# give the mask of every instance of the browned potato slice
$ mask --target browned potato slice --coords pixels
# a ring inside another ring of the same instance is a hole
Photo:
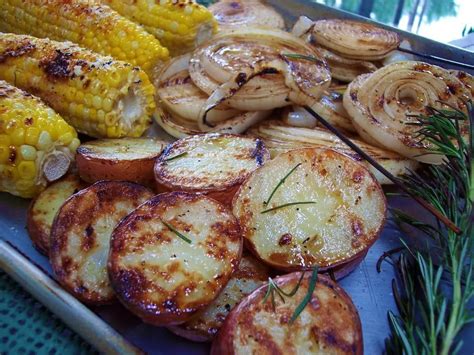
[[[156,325],[172,325],[182,323],[190,319],[195,313],[208,305],[215,299],[231,277],[232,272],[236,270],[241,256],[242,244],[239,225],[230,211],[220,203],[205,196],[180,192],[172,192],[158,195],[135,210],[124,219],[113,232],[108,265],[109,276],[118,298],[128,309],[140,317],[145,322]]]
[[[240,222],[245,240],[252,251],[265,262],[276,268],[284,271],[305,269],[317,265],[324,271],[345,264],[355,259],[359,259],[376,240],[384,224],[386,211],[386,201],[380,185],[366,167],[345,155],[332,150],[307,148],[282,153],[259,169],[241,186],[233,201],[233,212]],[[277,187],[287,174],[286,180]]]
[[[76,175],[69,175],[52,184],[32,201],[28,210],[26,227],[30,237],[35,247],[43,254],[48,255],[49,251],[49,242],[52,223],[57,212],[66,199],[86,186]]]
[[[153,185],[154,178],[153,173],[154,162],[167,144],[166,142],[150,138],[128,138],[124,139],[101,139],[85,143],[79,146],[76,155],[76,161],[79,173],[82,179],[91,183],[101,180],[112,180],[129,181],[147,185]]]
[[[89,304],[103,304],[111,302],[114,296],[107,274],[106,265],[112,231],[118,222],[136,207],[152,197],[153,193],[143,186],[128,182],[106,181],[101,181],[77,193],[67,200],[60,209],[54,220],[51,233],[50,259],[55,276],[62,286],[80,300]]]
[[[267,281],[270,274],[269,269],[254,258],[248,254],[243,256],[240,262],[238,270],[233,273],[231,278],[225,287],[219,295],[210,305],[187,322],[181,325],[168,327],[170,330],[179,335],[194,341],[211,341],[222,325],[229,312],[247,295]]]
[[[264,285],[249,295],[236,307],[230,313],[219,332],[212,346],[211,355],[226,354],[226,355],[243,354],[363,354],[363,343],[361,325],[358,313],[350,298],[343,289],[326,277],[320,275],[310,300],[294,322],[290,323],[295,310],[301,303],[308,292],[310,278],[308,274],[303,280],[295,295],[291,297],[285,297],[285,303],[275,294],[275,309],[273,309],[271,299],[264,300],[268,285]],[[275,279],[278,286],[288,293],[296,286],[300,278],[300,273],[292,273]]]
[[[230,203],[239,186],[254,170],[263,165],[269,157],[269,153],[261,141],[257,138],[228,134],[213,134],[198,135],[184,138],[169,145],[155,163],[155,175],[158,191],[185,191],[205,194],[226,204]]]

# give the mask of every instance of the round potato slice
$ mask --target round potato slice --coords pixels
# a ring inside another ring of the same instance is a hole
[[[350,298],[343,289],[326,277],[319,275],[316,285],[309,301],[295,320],[290,322],[295,311],[309,292],[310,278],[307,274],[294,295],[290,297],[284,296],[285,303],[274,293],[275,309],[272,305],[271,296],[264,298],[268,289],[268,283],[262,286],[242,300],[240,304],[231,311],[212,346],[211,355],[228,354],[363,354],[363,343],[360,319],[357,311]],[[293,273],[276,278],[274,281],[284,292],[289,293],[297,286],[301,273]]]
[[[263,165],[269,157],[269,153],[260,139],[229,134],[218,134],[214,133],[183,138],[169,145],[155,163],[155,175],[158,191],[164,192],[169,191],[185,191],[205,194],[226,204],[230,203],[239,186],[254,170]]]
[[[323,271],[337,268],[344,264],[350,263],[353,269],[353,259],[360,259],[377,238],[384,224],[386,211],[386,200],[380,185],[366,167],[347,156],[332,150],[308,148],[288,151],[279,155],[259,169],[243,184],[235,196],[233,203],[233,212],[240,222],[245,240],[252,251],[263,261],[276,268],[284,271],[308,269],[317,265]]]
[[[155,325],[172,325],[182,323],[188,320],[198,311],[210,304],[224,287],[237,267],[241,257],[242,243],[239,226],[231,211],[218,202],[205,196],[180,192],[173,192],[158,195],[135,210],[124,219],[113,232],[108,264],[109,275],[114,289],[119,299],[128,309],[148,323]]]
[[[264,265],[247,253],[241,259],[238,270],[233,273],[231,278],[225,287],[219,295],[210,305],[187,322],[181,325],[168,327],[173,333],[182,336],[193,341],[211,341],[219,330],[230,311],[247,295],[267,281],[271,271]]]
[[[76,175],[69,175],[55,182],[49,186],[43,191],[32,201],[28,210],[26,228],[34,246],[42,253],[46,255],[49,255],[50,233],[54,217],[61,206],[69,197],[88,185],[82,181]]]
[[[153,196],[152,192],[143,186],[128,182],[108,181],[101,181],[77,193],[68,199],[60,209],[54,220],[51,232],[50,259],[55,276],[62,286],[80,300],[89,304],[104,304],[109,303],[115,298],[107,274],[106,265],[111,235],[116,224],[132,210]]]
[[[127,138],[125,139],[101,139],[85,143],[79,146],[77,150],[76,157],[77,168],[82,179],[88,182],[93,183],[100,180],[110,180],[129,181],[147,185],[153,185],[154,180],[153,173],[154,162],[164,148],[169,143],[151,138]]]

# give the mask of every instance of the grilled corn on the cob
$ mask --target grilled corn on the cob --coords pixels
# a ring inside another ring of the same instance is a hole
[[[160,40],[161,43],[169,49],[170,53],[174,56],[182,54],[191,50],[198,44],[208,39],[217,29],[217,22],[210,11],[203,6],[189,0],[102,0],[102,2],[108,5],[124,16],[144,26],[146,30]]]
[[[34,196],[44,188],[48,181],[56,180],[66,173],[72,160],[79,143],[75,130],[62,119],[59,115],[37,98],[5,82],[0,80],[0,191],[6,191],[15,195],[27,198]]]
[[[122,16],[107,6],[95,0],[76,0],[72,1],[58,0],[0,0],[0,31],[31,35],[61,41],[71,41],[83,47],[105,55],[109,55],[117,59],[126,61],[134,65],[138,65],[148,72],[158,63],[168,58],[168,50],[160,44],[158,40],[148,33],[140,26]]]
[[[20,35],[0,33],[0,78],[16,86],[40,97],[79,131],[94,137],[102,137],[117,138],[125,136],[139,137],[151,123],[151,116],[155,109],[154,90],[145,72],[138,67],[134,67],[130,64],[99,55],[68,42],[59,42]]]

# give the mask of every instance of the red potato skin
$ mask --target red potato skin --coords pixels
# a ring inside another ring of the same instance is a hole
[[[233,344],[235,335],[235,329],[237,328],[239,320],[239,314],[246,311],[246,307],[250,304],[256,302],[261,302],[267,290],[267,284],[264,284],[245,298],[230,312],[212,344],[210,355],[234,355],[235,353]],[[357,343],[357,347],[354,354],[363,355],[362,327],[357,310],[353,304],[351,299],[343,289],[327,277],[320,275],[318,277],[318,283],[322,282],[323,283],[336,291],[343,300],[351,307],[353,312],[357,315],[357,319],[355,321],[357,332],[361,341]],[[278,285],[282,285],[291,280],[298,280],[300,276],[300,273],[294,272],[277,278]],[[310,277],[309,275],[304,277],[306,278]]]
[[[76,154],[76,162],[79,174],[82,179],[87,182],[92,183],[102,180],[127,181],[133,182],[150,187],[154,187],[154,176],[153,171],[154,163],[156,158],[154,157],[143,159],[125,161],[100,159],[88,156],[86,152],[83,151],[79,148]]]

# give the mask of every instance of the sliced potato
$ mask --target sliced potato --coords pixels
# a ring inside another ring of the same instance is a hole
[[[115,298],[107,274],[106,264],[109,248],[111,233],[118,222],[136,207],[152,197],[153,193],[143,186],[128,182],[106,181],[101,181],[73,195],[63,204],[54,220],[51,232],[50,260],[56,278],[62,286],[80,300],[89,304],[102,304],[109,303]]]
[[[272,158],[281,153],[294,149],[309,147],[334,149],[353,158],[366,166],[381,184],[392,184],[392,182],[353,151],[334,134],[325,129],[316,127],[311,129],[296,127],[289,127],[277,121],[267,121],[251,129],[248,133],[253,136],[261,138],[270,152]],[[405,173],[409,170],[417,170],[419,163],[411,159],[401,156],[394,152],[381,148],[377,147],[355,138],[350,139],[373,158],[394,176],[399,176]]]
[[[123,139],[101,139],[84,143],[78,147],[76,155],[76,161],[79,173],[82,179],[91,183],[101,180],[112,180],[129,181],[147,185],[152,184],[154,180],[153,173],[154,162],[167,144],[167,142],[151,138],[127,138]]]
[[[187,322],[181,325],[169,327],[170,330],[178,335],[194,341],[211,341],[219,330],[230,311],[247,295],[267,281],[270,274],[269,269],[263,264],[259,262],[249,254],[243,256],[240,262],[238,270],[233,273],[228,283],[215,300],[210,305]]]
[[[155,175],[158,191],[183,191],[203,193],[224,203],[229,204],[235,192],[243,181],[269,158],[269,153],[260,139],[228,134],[207,134],[184,138],[169,145],[155,163]]]
[[[48,186],[46,190],[42,191],[31,203],[28,210],[26,228],[34,246],[42,253],[46,255],[49,255],[50,233],[54,217],[61,206],[69,197],[88,185],[82,181],[76,175],[69,175]]]
[[[275,294],[275,308],[272,307],[272,302],[270,298],[264,300],[268,285],[263,285],[245,298],[240,304],[231,311],[212,346],[211,355],[226,354],[358,354],[363,355],[363,342],[361,324],[357,311],[350,298],[343,289],[326,277],[319,276],[316,286],[308,303],[293,323],[290,322],[295,310],[302,302],[309,291],[310,278],[308,274],[303,280],[295,295],[291,297],[285,297],[285,303]],[[275,279],[276,284],[287,293],[294,289],[300,278],[300,273],[292,273]]]
[[[239,219],[247,245],[262,260],[273,267],[285,271],[306,269],[318,265],[323,271],[338,267],[355,259],[359,259],[376,240],[385,222],[386,206],[385,196],[380,186],[373,176],[363,165],[344,155],[333,150],[306,148],[282,153],[252,174],[240,188],[234,197],[233,208],[234,215]],[[287,176],[286,180],[278,185]]]
[[[138,208],[121,221],[113,233],[108,265],[109,273],[113,287],[120,301],[130,310],[146,322],[156,325],[170,325],[182,323],[188,320],[198,311],[210,304],[224,287],[238,266],[242,250],[242,242],[239,225],[231,212],[220,203],[205,196],[180,192],[172,192],[158,195]]]

